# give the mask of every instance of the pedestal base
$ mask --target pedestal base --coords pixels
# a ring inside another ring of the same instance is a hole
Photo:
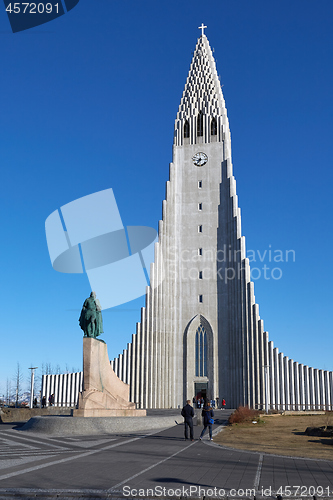
[[[137,410],[135,403],[129,402],[129,385],[121,381],[112,370],[108,356],[107,347],[105,343],[93,338],[83,338],[83,391],[79,394],[78,409],[73,411],[73,416],[79,417],[134,416],[146,416],[146,410]]]

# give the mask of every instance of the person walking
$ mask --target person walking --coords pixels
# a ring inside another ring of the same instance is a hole
[[[190,437],[191,441],[194,441],[193,434],[193,424],[194,410],[192,406],[190,404],[190,400],[187,400],[186,404],[182,409],[181,414],[184,418],[184,430],[185,440],[189,439],[188,438],[188,427],[190,431]]]
[[[225,410],[226,402],[224,398],[222,400],[222,410]]]
[[[202,414],[204,427],[199,438],[201,441],[207,429],[207,427],[209,428],[209,432],[210,440],[213,441],[212,434],[212,425],[214,421],[213,419],[214,415],[214,412],[209,402],[207,402],[206,406],[203,407]]]

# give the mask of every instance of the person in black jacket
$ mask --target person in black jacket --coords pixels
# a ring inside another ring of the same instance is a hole
[[[187,400],[186,404],[182,409],[181,414],[184,418],[184,428],[185,440],[189,439],[188,438],[188,427],[190,430],[190,437],[191,441],[194,441],[193,434],[193,424],[194,410],[192,406],[190,404],[190,400]]]
[[[212,435],[212,425],[211,420],[214,416],[214,412],[209,402],[207,402],[202,411],[202,414],[204,427],[202,431],[199,439],[201,440],[206,431],[207,427],[209,428],[209,434],[211,442],[213,440]]]

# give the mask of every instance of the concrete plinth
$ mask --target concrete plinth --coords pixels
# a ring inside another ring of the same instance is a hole
[[[137,410],[134,403],[129,402],[129,386],[120,380],[112,370],[108,356],[107,345],[103,342],[93,338],[83,338],[83,392],[79,394],[78,409],[73,410],[72,416],[77,417],[95,417],[122,416],[130,417],[146,416],[146,410]]]
[[[50,435],[55,436],[92,435],[134,433],[149,433],[177,425],[174,415],[170,415],[166,411],[164,415],[154,416],[147,416],[146,418],[136,417],[123,417],[107,418],[103,417],[97,418],[72,418],[68,416],[33,417],[23,426],[18,430],[21,432],[30,432],[34,434]],[[175,417],[182,422],[182,418]]]

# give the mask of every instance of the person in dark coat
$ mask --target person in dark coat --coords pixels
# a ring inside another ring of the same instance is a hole
[[[206,406],[203,407],[202,414],[204,427],[202,431],[199,439],[201,440],[207,429],[207,426],[209,429],[209,434],[211,442],[213,440],[212,435],[212,425],[211,420],[214,416],[214,412],[209,402],[207,402]]]
[[[190,404],[190,400],[187,400],[186,404],[182,409],[181,414],[184,418],[184,430],[185,440],[189,439],[188,438],[188,427],[190,430],[190,437],[191,441],[194,441],[193,434],[193,424],[194,410],[192,406]]]

